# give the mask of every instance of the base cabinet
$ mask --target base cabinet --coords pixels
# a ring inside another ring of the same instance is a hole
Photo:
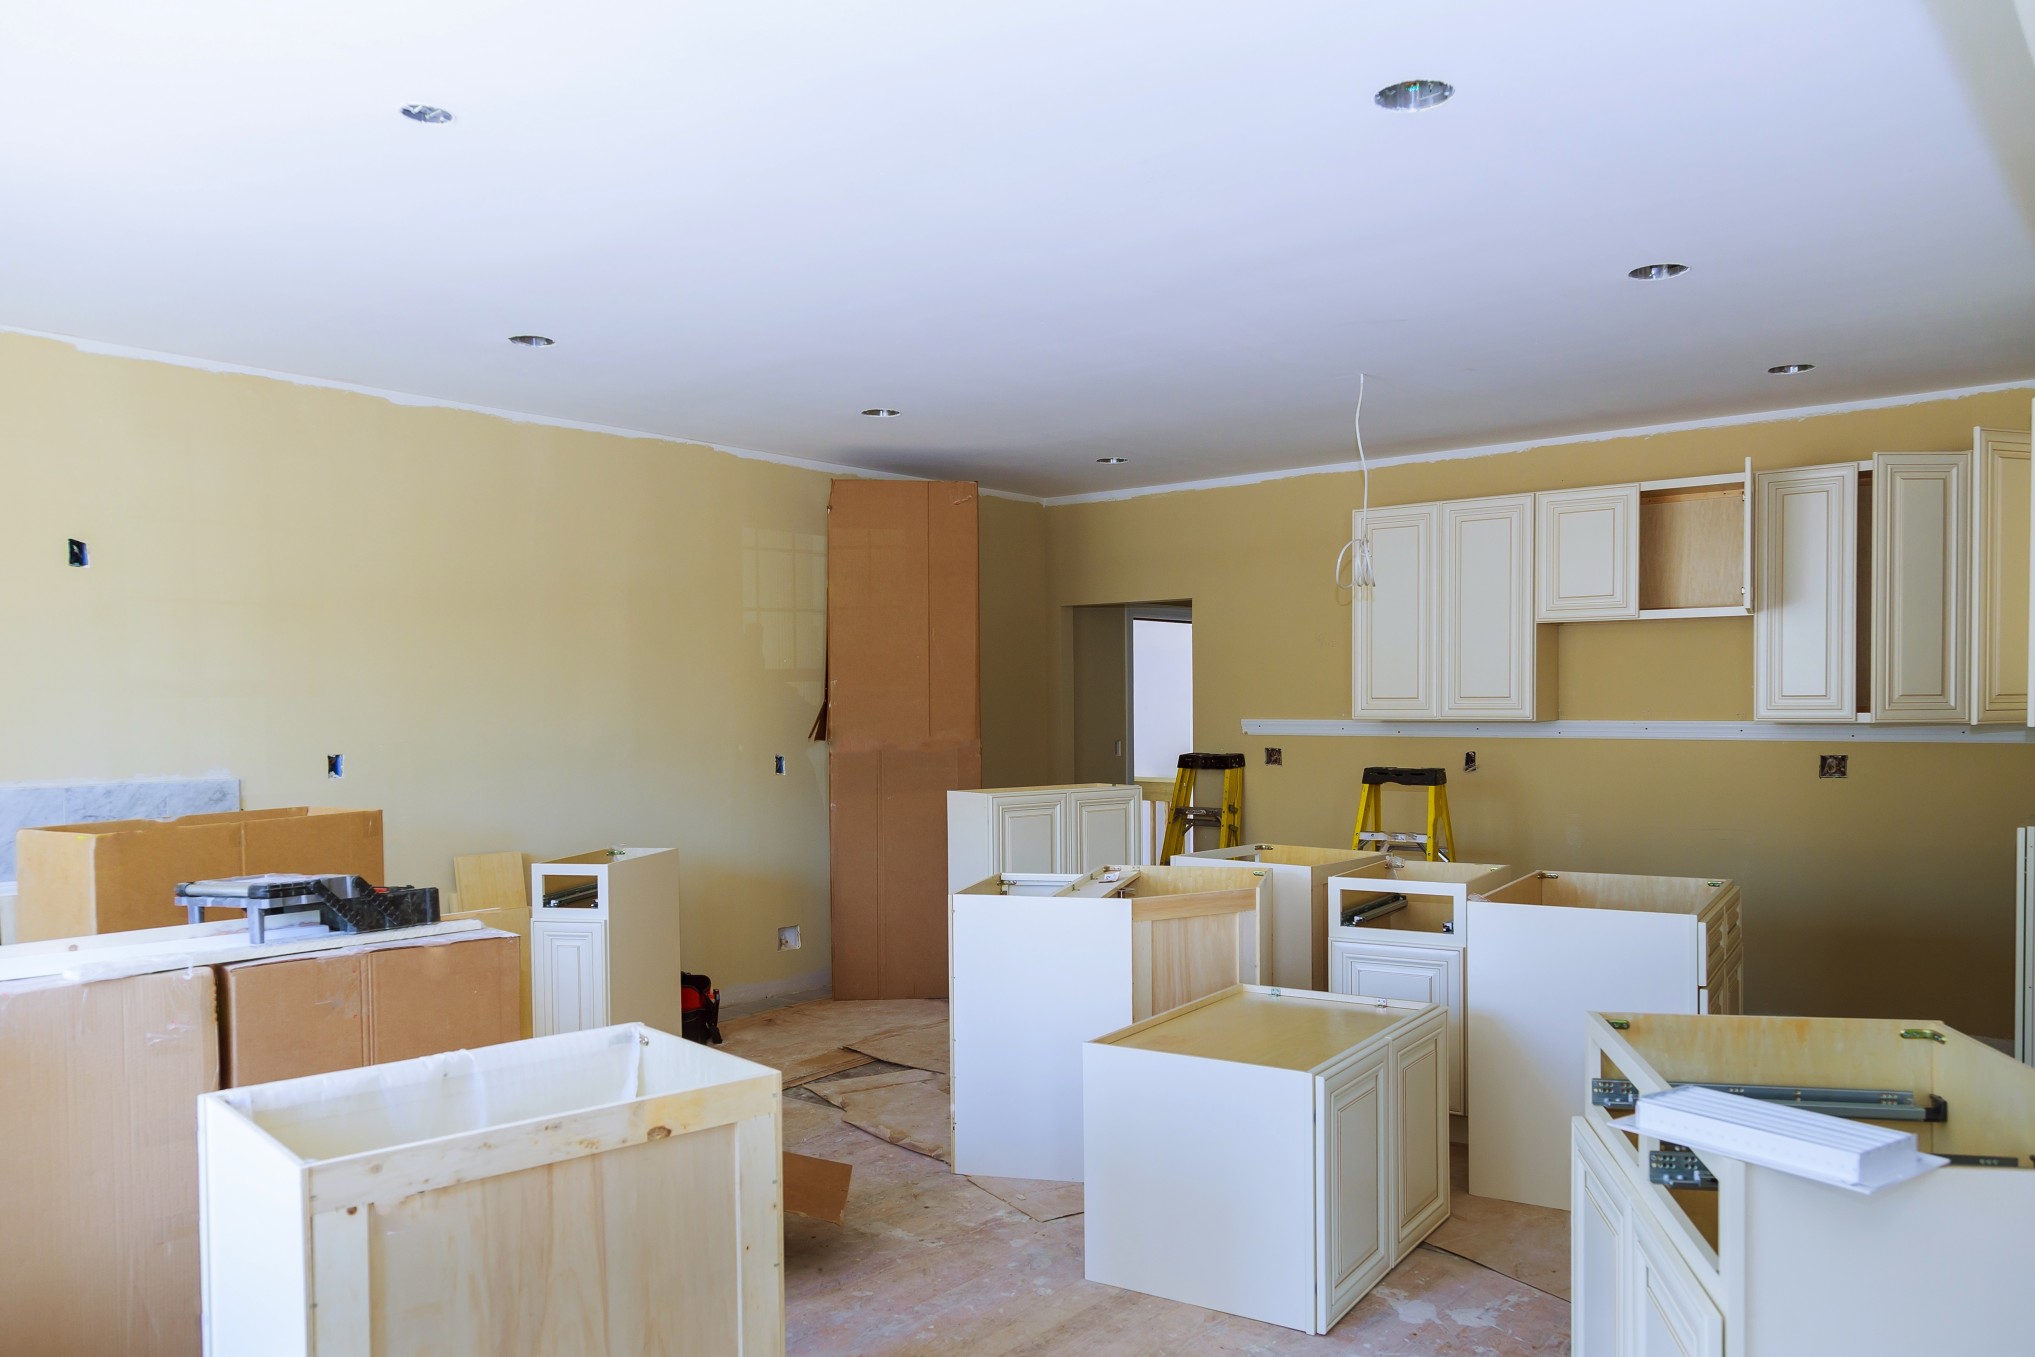
[[[597,921],[583,923],[542,921],[532,924],[533,1027],[538,1035],[577,1031],[607,1025],[607,924]]]
[[[680,902],[678,853],[671,848],[611,848],[537,863],[531,866],[531,975],[533,1028],[538,1037],[584,1030],[622,1022],[645,1022],[665,1031],[681,1032],[684,1022],[679,942]]]
[[[1412,945],[1332,942],[1329,992],[1439,1005],[1446,1011],[1449,1040],[1447,1054],[1447,1108],[1453,1114],[1464,1115],[1466,1103],[1463,1031],[1465,1026],[1464,949]]]
[[[1573,1124],[1572,1277],[1572,1352],[1575,1357],[1724,1357],[1723,1319],[1696,1276],[1662,1232],[1643,1212],[1634,1210],[1620,1171],[1608,1160],[1588,1124],[1579,1119]]]
[[[1326,1332],[1448,1213],[1447,1132],[1442,1077],[1447,1029],[1437,1007],[1242,986],[1090,1042],[1083,1049],[1086,1277],[1096,1281],[1317,1334]]]

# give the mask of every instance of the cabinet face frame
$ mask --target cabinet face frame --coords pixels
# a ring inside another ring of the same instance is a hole
[[[2029,433],[1975,428],[1972,470],[1972,617],[1969,629],[1971,641],[1972,721],[1977,724],[2035,722],[2029,703],[2030,610],[2031,598],[2030,519],[2035,506],[2035,482],[2031,482]]]
[[[1416,505],[1373,511],[1366,520],[1362,513],[1352,514],[1352,533],[1365,533],[1372,546],[1377,585],[1352,597],[1352,634],[1353,714],[1358,717],[1432,717],[1439,713],[1436,678],[1439,505]]]
[[[1946,453],[1875,453],[1873,460],[1872,621],[1871,706],[1874,722],[1970,722],[1970,452]]]
[[[1541,622],[1633,619],[1639,617],[1639,534],[1640,488],[1637,483],[1536,493],[1535,620]]]
[[[1758,562],[1755,584],[1755,720],[1852,721],[1857,717],[1857,587],[1858,467],[1853,462],[1759,473],[1755,479]]]

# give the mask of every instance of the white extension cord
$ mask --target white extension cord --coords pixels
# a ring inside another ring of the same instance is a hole
[[[1338,556],[1334,571],[1334,581],[1337,588],[1351,590],[1353,597],[1361,593],[1367,597],[1376,584],[1371,548],[1367,534],[1369,491],[1368,465],[1363,446],[1361,432],[1361,413],[1364,395],[1365,376],[1359,373],[1359,390],[1353,422],[1356,447],[1363,483],[1363,496],[1356,534],[1344,546]],[[1345,559],[1350,562],[1349,577],[1345,580],[1343,570]]]

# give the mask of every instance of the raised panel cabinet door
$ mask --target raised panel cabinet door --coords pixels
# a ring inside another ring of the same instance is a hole
[[[534,1036],[545,1036],[606,1026],[608,1021],[606,922],[559,922],[539,920],[532,924],[532,1011]]]
[[[1387,1050],[1381,1050],[1328,1077],[1319,1085],[1322,1170],[1316,1207],[1324,1242],[1320,1255],[1325,1273],[1317,1282],[1322,1333],[1389,1270],[1393,1261],[1391,1178],[1384,1170],[1391,1157]]]
[[[1639,487],[1635,484],[1536,494],[1536,619],[1543,622],[1637,618],[1639,614]]]
[[[1627,1253],[1626,1350],[1636,1357],[1722,1357],[1724,1349],[1722,1316],[1684,1261],[1642,1212],[1634,1211],[1629,1218],[1629,1249]]]
[[[1444,718],[1533,719],[1536,715],[1532,559],[1533,495],[1447,502],[1441,505],[1440,545],[1440,713]]]
[[[1758,537],[1755,625],[1755,719],[1854,721],[1856,714],[1857,466],[1848,463],[1760,473],[1754,478]]]
[[[1375,585],[1353,595],[1353,714],[1357,717],[1432,717],[1438,712],[1435,682],[1436,642],[1436,589],[1435,568],[1437,505],[1400,507],[1371,513],[1366,524],[1353,515],[1353,534],[1362,531],[1370,541]]]
[[[1448,1111],[1461,1115],[1465,1109],[1464,1008],[1463,959],[1461,949],[1337,942],[1331,945],[1330,992],[1438,1004],[1447,1009],[1448,1083]]]
[[[1605,1155],[1586,1119],[1574,1118],[1571,1130],[1571,1329],[1572,1357],[1620,1357],[1628,1226],[1630,1202],[1615,1165]]]
[[[1946,453],[1880,453],[1874,455],[1872,689],[1875,722],[1968,722],[1969,714],[1970,452]]]
[[[1105,866],[1127,865],[1136,862],[1138,855],[1137,808],[1141,796],[1136,790],[1135,791],[1077,792],[1070,795],[1072,813],[1071,860],[1055,870],[1084,874]]]
[[[2031,719],[2029,695],[2031,532],[2031,438],[2027,432],[1975,429],[1973,464],[1973,602],[1972,639],[1973,719],[1974,723],[2019,723]]]
[[[1068,799],[1060,795],[997,799],[994,805],[992,839],[996,855],[995,873],[1064,873],[1069,849],[1067,838]]]
[[[1449,1215],[1450,1205],[1446,1026],[1438,1022],[1419,1034],[1391,1042],[1390,1048],[1396,1127],[1394,1140],[1397,1180],[1394,1212],[1396,1227],[1394,1259],[1402,1258]]]

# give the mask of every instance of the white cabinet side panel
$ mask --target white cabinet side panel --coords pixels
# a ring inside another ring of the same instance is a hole
[[[1086,1078],[1085,1274],[1088,1280],[1312,1332],[1316,1314],[1314,1080],[1304,1072],[1172,1056],[1123,1046],[1084,1047]]]
[[[951,894],[997,874],[994,846],[992,842],[992,798],[978,791],[949,791],[947,795],[948,815],[948,889]]]
[[[1873,483],[1873,657],[1871,675],[1874,721],[1967,722],[1969,715],[1970,546],[1969,453],[1876,453]]]
[[[1705,945],[1701,922],[1693,917],[1607,909],[1554,907],[1471,900],[1466,982],[1470,1191],[1474,1194],[1562,1209],[1570,1207],[1570,1118],[1586,1111],[1585,1014],[1598,1011],[1691,1014],[1697,1010]]]
[[[1026,897],[954,897],[951,925],[951,1022],[954,1167],[958,1173],[1078,1182],[1082,1175],[1081,1044],[1133,1021],[1133,964],[1128,902]]]
[[[249,1122],[226,1111],[210,1099],[200,1098],[194,1111],[200,1126],[200,1191],[204,1351],[211,1357],[297,1357],[310,1351],[306,1223],[302,1172],[290,1156]]]
[[[1763,720],[1852,720],[1856,714],[1856,654],[1857,468],[1850,463],[1759,474],[1756,478],[1758,557],[1755,638],[1755,718]]]
[[[1370,591],[1358,591],[1352,602],[1353,634],[1353,714],[1357,716],[1434,716],[1437,711],[1435,684],[1435,559],[1437,514],[1434,506],[1413,506],[1371,513],[1366,530],[1371,547],[1376,584]],[[1361,526],[1353,516],[1353,533]]]

